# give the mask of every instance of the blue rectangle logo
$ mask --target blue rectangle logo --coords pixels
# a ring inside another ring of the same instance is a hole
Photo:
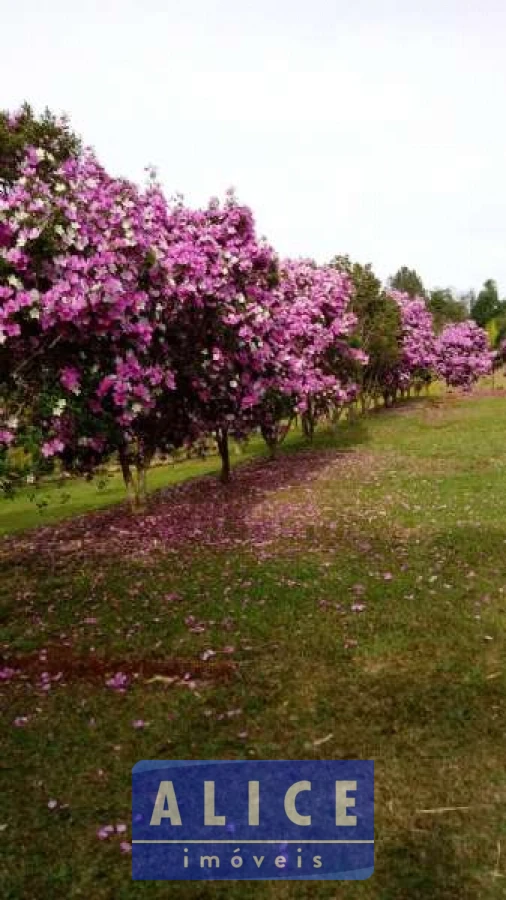
[[[374,761],[297,760],[293,761],[141,761],[132,770],[132,877],[136,880],[363,880],[372,876],[374,866]]]

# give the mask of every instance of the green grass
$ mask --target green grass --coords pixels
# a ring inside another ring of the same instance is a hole
[[[479,398],[411,407],[368,417],[368,422],[317,435],[316,448],[337,451],[323,464],[315,459],[315,480],[291,478],[250,507],[246,530],[260,516],[273,543],[260,549],[254,536],[234,548],[164,547],[150,558],[133,552],[110,560],[77,553],[58,556],[30,552],[31,533],[19,536],[1,561],[2,644],[14,654],[69,641],[74,653],[93,650],[103,658],[194,659],[210,647],[238,664],[231,682],[198,681],[195,689],[140,679],[122,696],[84,679],[70,679],[44,695],[30,679],[17,678],[4,687],[4,782],[1,795],[2,895],[10,900],[166,898],[362,898],[366,900],[494,900],[506,894],[506,666],[506,398]],[[129,858],[120,854],[117,840],[99,842],[95,830],[105,824],[130,820],[130,768],[141,758],[348,758],[376,759],[376,872],[364,883],[132,883]],[[76,485],[71,508],[74,513],[103,504],[89,485]],[[6,530],[34,523],[22,501],[15,501],[1,521]],[[191,633],[184,622],[190,614],[206,624],[203,633]],[[166,484],[173,471],[153,473],[152,486]],[[308,525],[304,537],[287,537],[294,523]],[[285,449],[296,454],[303,441],[295,434]],[[16,716],[29,716],[26,727],[10,727]],[[350,610],[357,597],[366,607],[361,613]],[[149,723],[140,731],[131,727],[138,717]]]

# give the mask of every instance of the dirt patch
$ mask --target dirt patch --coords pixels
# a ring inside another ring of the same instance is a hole
[[[14,670],[21,675],[32,677],[40,677],[45,673],[52,677],[59,676],[66,681],[82,680],[104,682],[108,677],[121,672],[129,678],[155,679],[159,676],[172,677],[176,680],[188,678],[215,682],[227,682],[233,679],[237,670],[237,665],[231,661],[224,660],[220,661],[178,658],[160,659],[145,659],[122,657],[104,657],[99,654],[77,654],[63,645],[25,654],[14,654],[1,658],[0,665],[8,669]]]

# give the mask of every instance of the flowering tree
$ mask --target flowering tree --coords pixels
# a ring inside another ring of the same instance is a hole
[[[353,378],[357,366],[363,363],[365,356],[360,350],[352,347],[348,340],[357,319],[349,308],[352,289],[350,280],[346,275],[329,266],[318,266],[311,260],[285,260],[280,266],[280,285],[268,298],[268,306],[263,318],[262,341],[269,349],[261,382],[263,396],[256,409],[256,417],[264,437],[272,453],[283,437],[292,418],[298,413],[302,414],[306,434],[311,438],[317,417],[338,405],[346,403],[354,395],[356,388]]]
[[[39,176],[48,179],[65,160],[79,154],[81,146],[80,139],[71,129],[66,117],[57,117],[47,109],[38,117],[27,103],[14,112],[0,111],[0,197],[6,195],[16,181],[20,178],[27,151],[32,146],[44,150],[44,157],[39,164]],[[40,453],[40,434],[36,428],[24,428],[22,446],[27,453],[21,455],[21,470],[31,471],[35,468],[45,468]],[[5,451],[6,444],[1,439],[13,443],[13,428],[5,429],[5,420],[0,435],[0,485],[9,488],[12,478],[18,471],[19,462],[11,467],[11,458]],[[16,405],[2,400],[6,386],[3,376],[5,371],[0,352],[0,418],[2,408],[10,406],[16,409]],[[13,275],[12,270],[0,254],[0,287],[4,287],[8,277]],[[0,250],[6,246],[10,233],[10,229],[0,222]],[[11,426],[17,423],[17,416],[11,411],[9,422]],[[20,459],[19,454],[15,454],[16,459]]]
[[[443,330],[437,341],[437,370],[448,386],[457,387],[467,391],[471,389],[479,378],[491,372],[495,354],[490,350],[487,333],[472,320],[448,325]]]
[[[158,236],[164,229],[165,204],[155,189],[143,193],[127,181],[110,178],[90,153],[68,160],[49,178],[38,170],[45,159],[45,151],[29,147],[18,179],[0,202],[0,331],[1,435],[4,446],[13,441],[27,410],[43,436],[41,451],[45,457],[60,455],[66,463],[91,468],[106,454],[127,444],[133,434],[136,421],[152,408],[157,391],[174,387],[169,357],[153,365],[151,347],[157,327],[159,283],[156,249]]]
[[[401,351],[398,363],[392,367],[385,380],[385,401],[395,398],[398,392],[408,391],[413,387],[419,392],[424,384],[429,384],[435,369],[437,360],[436,349],[436,339],[434,333],[432,316],[426,306],[425,300],[421,297],[412,297],[408,294],[394,291],[389,293],[397,304],[401,315]]]
[[[253,426],[252,412],[262,393],[260,381],[270,350],[263,341],[265,312],[272,287],[277,283],[277,259],[270,245],[257,239],[251,209],[239,204],[231,191],[223,205],[214,199],[205,210],[190,210],[179,203],[172,211],[158,260],[163,273],[163,285],[161,289],[161,323],[157,332],[159,352],[169,353],[174,377],[175,393],[167,407],[167,394],[161,393],[150,421],[158,424],[155,442],[159,447],[169,432],[174,415],[174,398],[180,412],[178,419],[185,424],[187,440],[193,440],[200,434],[215,433],[222,460],[222,480],[227,481],[231,472],[227,438],[245,436]]]
[[[154,183],[144,193],[126,181],[110,178],[89,152],[65,163],[49,181],[38,172],[46,153],[30,147],[19,177],[0,205],[0,236],[3,267],[0,300],[1,381],[3,389],[1,437],[4,447],[21,433],[19,414],[13,415],[12,405],[27,409],[43,435],[42,452],[45,457],[60,456],[68,467],[90,468],[117,449],[127,485],[131,485],[133,460],[142,476],[155,450],[173,447],[215,430],[227,478],[229,472],[228,433],[242,434],[251,424],[251,408],[257,400],[253,383],[264,363],[262,339],[245,340],[244,324],[262,319],[263,299],[277,279],[277,260],[271,248],[256,239],[252,214],[230,195],[223,206],[214,200],[206,210],[191,211],[179,203],[170,208]]]

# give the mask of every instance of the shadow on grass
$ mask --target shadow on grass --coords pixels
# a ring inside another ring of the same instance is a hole
[[[311,481],[338,455],[367,442],[368,436],[364,423],[360,422],[339,429],[336,433],[329,431],[319,433],[310,446],[299,436],[294,436],[275,460],[262,457],[235,466],[230,484],[223,485],[215,475],[193,478],[176,485],[161,489],[150,496],[145,510],[133,516],[124,504],[4,538],[0,543],[0,560],[7,565],[31,564],[61,570],[72,560],[83,561],[86,555],[115,556],[137,559],[157,551],[166,552],[180,548],[221,550],[246,546],[250,536],[247,527],[251,509],[275,493],[294,489]]]

